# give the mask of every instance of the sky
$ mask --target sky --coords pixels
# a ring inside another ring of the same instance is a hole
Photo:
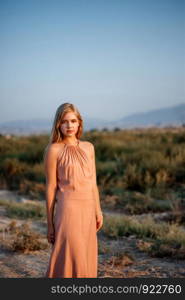
[[[133,113],[142,112],[175,105],[185,102],[185,0],[80,0],[26,1],[0,0],[0,122],[25,119],[44,118],[53,118],[57,107],[64,102],[74,103],[84,117],[99,118],[106,120],[116,120]]]

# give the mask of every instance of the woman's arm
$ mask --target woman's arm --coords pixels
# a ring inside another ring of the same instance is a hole
[[[100,204],[99,189],[98,191],[97,181],[96,170],[95,153],[94,145],[92,144],[91,143],[92,147],[92,156],[93,172],[93,193],[95,201],[96,217],[99,217],[103,215],[102,212]]]
[[[52,144],[48,146],[44,159],[44,165],[46,180],[46,201],[47,219],[47,223],[49,228],[53,226],[53,218],[55,202],[55,197],[57,186],[57,175],[56,171],[57,155],[57,149],[54,144]]]

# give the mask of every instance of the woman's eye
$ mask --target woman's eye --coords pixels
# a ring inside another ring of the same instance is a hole
[[[67,120],[63,120],[62,122],[61,120],[61,124],[65,124],[66,123],[67,125],[68,121]],[[76,120],[71,120],[71,123],[76,123],[78,121]],[[70,121],[69,122],[70,124]]]

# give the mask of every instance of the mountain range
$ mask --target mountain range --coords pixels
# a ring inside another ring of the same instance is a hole
[[[98,118],[92,118],[84,117],[84,131],[96,129],[98,130],[107,129],[111,130],[117,128],[123,129],[128,128],[133,128],[156,127],[179,126],[185,125],[185,102],[175,106],[163,108],[152,110],[145,112],[135,113],[127,116],[120,119],[109,121]],[[7,122],[0,123],[0,134],[4,135],[9,134],[19,135],[40,134],[46,134],[51,132],[52,122],[54,120],[44,119],[34,119],[26,120],[18,120]]]

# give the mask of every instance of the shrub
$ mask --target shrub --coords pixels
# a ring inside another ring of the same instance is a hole
[[[4,241],[4,243],[7,247],[8,248],[13,251],[17,251],[26,252],[40,250],[46,249],[48,246],[48,244],[40,240],[42,238],[40,234],[33,231],[32,231],[27,223],[24,223],[20,225],[16,225],[15,221],[12,221],[7,227],[5,231],[6,235],[10,235],[9,237],[7,236],[7,239],[9,239],[9,242]]]

